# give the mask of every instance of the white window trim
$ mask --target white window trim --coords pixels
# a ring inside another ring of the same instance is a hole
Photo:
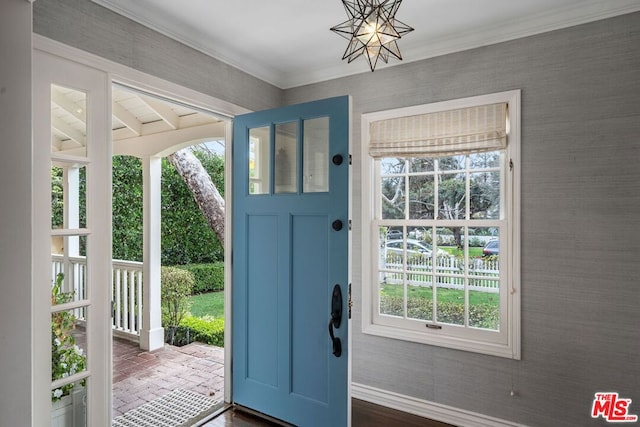
[[[520,188],[521,90],[503,92],[409,107],[363,114],[361,122],[362,130],[361,154],[362,158],[361,180],[362,186],[362,323],[363,333],[391,338],[515,359],[521,358],[520,331],[520,210],[521,203]],[[511,172],[511,180],[506,180],[507,208],[507,218],[511,218],[506,237],[511,249],[507,255],[507,284],[505,304],[501,306],[501,316],[506,315],[506,330],[499,339],[487,340],[482,339],[482,334],[474,334],[474,337],[454,336],[446,334],[445,329],[440,330],[428,328],[417,330],[394,326],[388,323],[384,325],[374,322],[374,315],[377,310],[377,300],[372,283],[377,274],[374,270],[377,266],[372,261],[378,255],[372,252],[377,249],[377,244],[371,239],[379,234],[371,229],[374,218],[375,206],[374,194],[375,176],[374,160],[368,153],[370,123],[374,121],[495,103],[508,102],[508,140],[507,155],[514,166]]]

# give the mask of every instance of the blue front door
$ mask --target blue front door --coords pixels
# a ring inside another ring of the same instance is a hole
[[[234,119],[233,144],[233,278],[232,282],[233,402],[299,426],[345,426],[349,424],[348,361],[350,357],[348,345],[349,203],[349,97],[345,96],[239,116]]]

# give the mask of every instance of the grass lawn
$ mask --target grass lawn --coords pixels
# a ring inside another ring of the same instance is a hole
[[[191,296],[190,299],[191,304],[190,311],[193,317],[200,317],[208,315],[218,318],[224,318],[224,291],[205,293]]]
[[[439,246],[439,248],[457,257],[463,257],[464,253],[462,249],[460,249],[455,246]],[[469,247],[469,257],[474,258],[481,257],[483,248],[481,247]]]

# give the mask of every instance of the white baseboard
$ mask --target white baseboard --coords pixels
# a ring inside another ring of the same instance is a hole
[[[393,409],[461,427],[526,427],[525,425],[512,422],[469,411],[464,410],[392,392],[356,383],[351,383],[351,397]]]

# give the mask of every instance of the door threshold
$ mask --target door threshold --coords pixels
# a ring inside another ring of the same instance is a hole
[[[225,403],[216,411],[192,426],[193,427],[198,427],[206,425],[229,410],[234,411],[258,418],[273,425],[283,427],[295,427],[295,426],[286,422],[250,408],[235,404]]]
[[[282,427],[295,427],[294,425],[268,415],[250,408],[235,404],[233,406],[234,410],[252,415]]]
[[[197,427],[202,426],[234,407],[234,405],[224,402],[223,403],[217,410],[216,410],[212,413],[196,423],[191,426],[192,427]]]

